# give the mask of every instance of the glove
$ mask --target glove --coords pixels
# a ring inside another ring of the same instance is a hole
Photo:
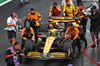
[[[28,40],[26,37],[26,42]]]
[[[35,41],[35,39],[32,39],[32,41]]]
[[[51,19],[51,17],[48,18]]]
[[[39,24],[37,21],[36,26],[40,26],[40,22]]]

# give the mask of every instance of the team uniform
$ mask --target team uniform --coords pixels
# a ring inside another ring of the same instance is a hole
[[[75,11],[75,7],[74,4],[70,4],[70,6],[65,5],[63,9],[63,13],[67,14],[64,16],[73,17],[74,11]]]
[[[87,40],[86,40],[83,28],[82,28],[77,24],[73,24],[73,26],[79,30],[79,35],[80,39],[84,41],[85,43],[85,49],[87,46]]]
[[[79,30],[76,28],[75,28],[72,30],[71,30],[68,28],[67,27],[66,33],[70,33],[71,37],[69,38],[72,39],[77,35],[79,37],[77,37],[73,43],[73,52],[75,52],[75,47],[74,44],[75,46],[75,42],[76,40],[76,43],[78,47],[78,51],[80,51],[81,47],[80,43]]]
[[[29,40],[35,39],[33,28],[30,27],[30,34],[26,33],[26,28],[22,29],[21,35],[22,41],[21,49],[23,49],[23,48],[25,44],[25,40],[27,39],[31,39]]]
[[[82,11],[86,8],[83,8],[81,11],[78,7],[75,13],[75,17],[77,17],[79,12],[80,16],[81,20],[82,18],[81,23],[81,24],[83,27],[84,32],[86,32],[86,26],[88,18],[84,15]]]
[[[75,8],[74,4],[70,4],[70,6],[65,5],[63,8],[63,13],[65,13],[65,16],[69,17],[73,17],[74,15]],[[65,23],[65,26],[67,26],[67,23]]]
[[[29,13],[28,15],[28,19],[31,20],[35,21],[35,23],[38,23],[38,17],[40,21],[42,18],[42,16],[37,12],[34,13],[36,14]],[[32,27],[34,31],[35,35],[36,42],[38,40],[37,35],[38,26],[36,26],[30,23],[30,27]]]
[[[58,9],[53,6],[51,6],[50,9],[50,11],[48,11],[53,13],[52,16],[60,16],[60,11],[56,10]],[[57,5],[58,8],[61,9],[60,5]]]

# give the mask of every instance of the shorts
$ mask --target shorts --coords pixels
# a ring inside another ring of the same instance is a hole
[[[8,39],[16,38],[16,32],[14,31],[8,31]]]
[[[96,30],[98,29],[94,27],[90,27],[90,34],[98,35],[99,34],[99,30]]]

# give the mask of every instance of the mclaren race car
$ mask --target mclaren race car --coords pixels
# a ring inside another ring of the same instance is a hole
[[[73,53],[72,45],[72,41],[70,40],[65,40],[64,37],[61,36],[61,34],[58,29],[48,29],[48,35],[39,35],[38,41],[35,46],[35,52],[31,51],[33,52],[28,52],[28,55],[26,56],[30,57],[42,59],[64,59],[71,58]]]
[[[71,17],[52,17],[52,19],[49,19],[49,21],[50,25],[46,24],[43,24],[39,26],[38,35],[38,41],[35,43],[34,43],[33,47],[34,45],[34,50],[32,51],[28,51],[26,55],[27,58],[30,58],[43,59],[41,60],[46,59],[72,59],[74,55],[73,52],[73,40],[69,39],[69,40],[64,38],[65,34],[65,33],[60,31],[60,29],[63,29],[64,27],[65,26],[60,26],[56,24],[58,23],[73,22],[75,24],[74,22],[76,21]],[[25,43],[27,44],[30,42]]]

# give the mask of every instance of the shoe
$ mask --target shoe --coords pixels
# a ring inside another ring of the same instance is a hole
[[[24,2],[19,3],[22,5],[23,3]]]
[[[26,3],[30,3],[30,1],[26,1],[28,2],[24,2]]]
[[[95,45],[94,45],[92,46],[91,47],[91,48],[95,48]]]

